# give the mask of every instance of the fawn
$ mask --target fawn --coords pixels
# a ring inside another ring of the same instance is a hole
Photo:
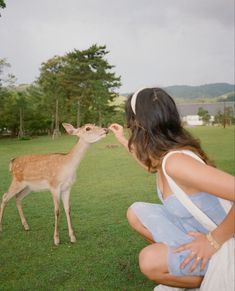
[[[80,128],[74,128],[71,124],[63,123],[63,126],[69,135],[75,135],[79,137],[78,141],[71,150],[71,151],[66,154],[59,153],[45,154],[36,154],[21,156],[11,160],[9,167],[9,169],[12,174],[12,181],[8,190],[3,196],[0,208],[0,232],[2,229],[2,221],[4,209],[8,201],[15,196],[16,200],[16,203],[22,224],[25,230],[30,230],[22,209],[21,200],[32,191],[42,191],[49,190],[52,194],[54,205],[55,224],[54,227],[54,244],[58,246],[59,242],[58,222],[60,211],[59,207],[60,199],[62,199],[64,208],[66,215],[70,240],[71,242],[75,242],[76,240],[72,226],[70,215],[70,205],[69,201],[71,188],[76,178],[76,170],[78,167],[83,156],[91,144],[100,140],[106,136],[108,132],[108,129],[95,126],[91,124],[87,124]]]

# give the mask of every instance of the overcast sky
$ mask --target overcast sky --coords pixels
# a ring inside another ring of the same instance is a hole
[[[6,0],[7,8],[1,11],[0,26],[0,58],[5,58],[12,65],[11,72],[16,75],[19,83],[29,83],[35,80],[39,73],[39,65],[55,55],[61,55],[76,48],[82,50],[95,43],[99,45],[106,45],[109,52],[108,59],[110,63],[115,66],[115,72],[122,77],[122,85],[120,92],[129,92],[143,86],[161,86],[187,84],[192,85],[220,82],[234,83],[234,0],[228,0],[39,0]]]

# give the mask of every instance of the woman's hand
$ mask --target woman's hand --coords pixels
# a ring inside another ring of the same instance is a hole
[[[191,252],[188,257],[184,260],[180,266],[182,269],[193,259],[195,259],[189,271],[192,272],[195,270],[199,263],[201,263],[201,270],[204,270],[208,261],[217,250],[212,246],[205,235],[201,233],[197,232],[190,232],[187,234],[195,238],[192,242],[182,245],[174,250],[177,253],[181,252],[185,250],[191,250]]]
[[[111,130],[115,135],[115,136],[117,139],[126,149],[131,155],[145,170],[149,172],[148,168],[141,162],[140,161],[136,156],[134,151],[130,151],[128,145],[128,141],[125,137],[124,135],[124,131],[123,126],[120,125],[116,123],[114,123],[109,126],[109,130]]]
[[[116,123],[112,123],[114,124],[111,124],[109,128],[115,135],[115,136],[119,142],[125,145],[126,146],[128,142],[127,141],[127,140],[124,135],[124,131],[123,126],[120,125]]]

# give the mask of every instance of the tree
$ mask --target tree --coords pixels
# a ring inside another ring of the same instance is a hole
[[[2,58],[4,59],[0,59],[0,88],[5,87],[3,86],[7,87],[6,86],[10,87],[15,83],[16,79],[14,75],[9,73],[7,75],[5,71],[12,66],[5,60],[7,59]]]
[[[26,89],[27,100],[29,100],[29,106],[30,114],[31,116],[29,120],[27,120],[27,127],[29,130],[31,134],[48,134],[53,132],[53,128],[51,128],[52,122],[51,123],[52,110],[46,96],[39,85],[37,83],[33,83]]]
[[[7,110],[10,106],[7,104],[11,103],[11,93],[5,88],[1,88],[0,86],[0,131],[1,133],[8,129],[7,118],[8,120],[8,110]]]
[[[59,104],[63,94],[62,77],[63,73],[64,57],[56,56],[47,61],[47,62],[42,64],[40,70],[40,76],[38,80],[38,83],[42,89],[46,97],[47,97],[45,101],[50,108],[52,108],[51,113],[51,127],[53,131],[53,138],[57,138],[60,134],[59,125]]]
[[[15,99],[15,94],[13,90],[13,85],[15,81],[15,77],[11,74],[5,72],[10,68],[10,64],[3,58],[4,59],[0,59],[0,132],[4,131],[5,130],[13,129],[13,131],[16,131],[17,123],[15,119],[15,115],[11,116],[12,115],[12,111],[11,110],[14,105]]]
[[[12,135],[17,136],[19,132],[19,126],[20,126],[19,122],[20,118],[19,117],[20,115],[19,104],[17,99],[18,97],[16,92],[8,90],[7,89],[4,93],[3,106],[1,109],[3,114],[2,114],[0,122],[1,126],[1,130],[5,130],[10,131]]]
[[[106,49],[106,46],[102,46],[92,45],[91,47],[84,51],[74,50],[66,55],[67,63],[65,67],[65,84],[70,96],[76,100],[77,104],[77,126],[79,126],[81,121],[87,121],[90,119],[101,124],[105,122],[107,115],[111,116],[114,111],[114,105],[112,108],[109,103],[110,103],[116,95],[115,90],[121,86],[120,77],[115,76],[115,73],[112,72],[113,66],[109,64],[105,57],[109,53]]]
[[[6,6],[5,1],[4,0],[0,0],[0,8],[5,8]]]
[[[222,112],[219,110],[215,116],[215,123],[220,124],[225,128],[228,125],[232,125],[230,124],[234,123],[234,112],[232,107],[230,106],[226,107],[225,105],[224,107],[224,111]]]
[[[198,111],[197,115],[198,114],[200,118],[203,122],[203,124],[208,124],[210,120],[210,117],[209,112],[201,107],[199,107]]]
[[[116,95],[115,91],[120,85],[120,77],[116,77],[112,71],[113,67],[107,61],[105,57],[108,53],[105,46],[100,46],[94,45],[86,50],[74,50],[62,56],[56,56],[42,64],[38,84],[47,97],[47,102],[56,109],[54,112],[56,127],[58,129],[58,120],[62,118],[69,122],[76,122],[78,127],[82,123],[89,122],[103,124],[107,123],[107,119],[114,113],[115,106],[111,106],[110,103]],[[55,102],[56,106],[53,105]]]
[[[24,115],[26,104],[26,100],[25,95],[21,92],[17,93],[16,104],[19,109],[19,128],[18,137],[21,138],[24,136]]]
[[[5,1],[4,0],[0,0],[0,8],[3,9],[6,7]],[[0,16],[1,18],[1,13]]]

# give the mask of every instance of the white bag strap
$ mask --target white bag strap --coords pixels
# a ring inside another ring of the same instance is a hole
[[[194,158],[203,163],[204,163],[197,155],[190,151],[184,150],[180,150],[182,151],[172,151],[165,155],[163,159],[162,166],[163,172],[166,178],[170,188],[177,198],[184,206],[193,216],[197,221],[201,224],[209,231],[215,230],[214,229],[218,226],[203,212],[192,202],[188,196],[174,181],[166,172],[165,167],[166,161],[169,156],[175,153],[181,153],[186,154]]]

